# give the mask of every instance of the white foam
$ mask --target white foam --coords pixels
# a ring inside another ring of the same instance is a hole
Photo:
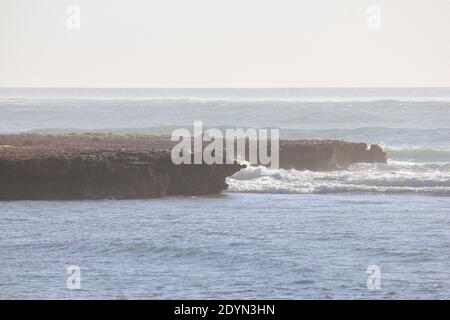
[[[228,179],[229,192],[274,193],[295,193],[299,194],[312,193],[358,193],[362,192],[381,193],[414,193],[450,196],[450,164],[440,164],[430,163],[420,164],[395,161],[391,161],[387,164],[355,164],[349,170],[326,172],[320,172],[289,170],[280,169],[272,172],[268,175],[265,168],[257,167],[249,167],[236,174]]]

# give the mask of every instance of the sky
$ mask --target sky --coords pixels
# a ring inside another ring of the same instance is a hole
[[[450,1],[440,0],[221,0],[0,0],[0,86],[7,87],[279,87],[450,86]],[[80,15],[67,9],[72,5],[80,9]]]

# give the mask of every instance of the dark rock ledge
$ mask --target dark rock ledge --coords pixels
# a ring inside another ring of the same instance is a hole
[[[68,135],[62,136],[26,135],[0,135],[0,200],[66,200],[89,199],[139,199],[154,198],[170,195],[180,195],[184,196],[217,194],[228,188],[225,179],[245,167],[237,163],[232,164],[196,165],[173,165],[170,156],[170,150],[175,143],[166,137],[127,135],[122,136],[99,134]],[[330,170],[343,169],[356,162],[386,162],[386,154],[375,144],[368,149],[366,144],[349,143],[340,141],[302,140],[280,141],[280,167],[287,169],[295,168],[301,170]]]

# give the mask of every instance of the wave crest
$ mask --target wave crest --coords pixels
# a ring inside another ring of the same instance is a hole
[[[420,164],[395,161],[391,161],[387,164],[358,164],[351,166],[349,170],[328,172],[320,172],[289,170],[270,170],[260,167],[249,167],[228,178],[229,192],[269,193],[292,193],[296,194],[329,193],[410,193],[450,196],[450,164],[440,164],[432,163]]]

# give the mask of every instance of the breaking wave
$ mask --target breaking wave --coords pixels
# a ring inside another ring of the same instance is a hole
[[[320,172],[289,170],[271,170],[264,167],[249,167],[235,174],[227,180],[230,192],[303,194],[322,193],[384,193],[393,194],[408,193],[450,196],[450,163],[416,163],[396,161],[389,161],[389,164],[354,164],[348,170],[325,172]]]

